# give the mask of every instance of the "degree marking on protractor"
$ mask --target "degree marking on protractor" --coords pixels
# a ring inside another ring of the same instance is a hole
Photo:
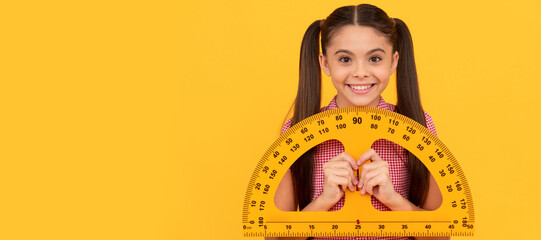
[[[473,203],[469,187],[461,168],[449,149],[430,131],[416,122],[402,115],[381,109],[355,107],[330,110],[310,117],[293,126],[276,140],[266,152],[254,171],[246,193],[243,210],[244,236],[316,236],[327,233],[338,236],[345,236],[350,233],[359,236],[404,236],[407,231],[407,236],[460,236],[473,235],[474,219]],[[350,149],[364,146],[366,151],[372,142],[382,138],[387,139],[400,145],[414,154],[425,164],[436,180],[444,199],[439,209],[434,211],[412,212],[380,212],[372,208],[368,197],[361,196],[356,192],[346,192],[346,205],[339,212],[283,212],[274,207],[274,194],[279,183],[286,171],[299,156],[313,147],[327,140],[336,139],[342,141],[347,152],[355,150],[358,155],[358,149]],[[349,135],[366,137],[363,144],[355,138]],[[330,220],[326,223],[316,223],[322,219]],[[321,133],[320,127],[330,128]],[[400,224],[410,229],[400,229]],[[337,124],[343,124],[343,128],[339,128]],[[353,116],[358,117],[356,124]],[[283,235],[286,229],[289,235]],[[404,135],[403,140],[398,135]],[[351,219],[356,219],[352,225]],[[350,211],[353,209],[362,211]],[[377,229],[378,225],[383,229]],[[292,145],[297,147],[288,148]]]

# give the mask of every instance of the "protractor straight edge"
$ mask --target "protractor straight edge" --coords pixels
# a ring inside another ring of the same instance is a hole
[[[458,162],[446,146],[429,130],[415,121],[397,113],[382,109],[367,107],[346,107],[322,112],[301,121],[280,136],[269,148],[258,163],[250,179],[244,200],[242,226],[244,236],[256,237],[333,236],[473,236],[475,222],[473,200],[467,180]],[[371,147],[373,142],[379,139],[386,139],[403,147],[420,159],[434,177],[443,196],[443,201],[439,208],[433,211],[379,211],[373,208],[368,194],[362,195],[357,192],[346,191],[344,207],[338,211],[317,212],[281,211],[274,204],[275,192],[285,173],[302,154],[321,143],[333,139],[339,140],[344,146],[346,152],[356,159]]]

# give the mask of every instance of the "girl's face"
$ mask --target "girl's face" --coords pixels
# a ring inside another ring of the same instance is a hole
[[[321,53],[319,57],[320,66],[326,75],[331,77],[334,86],[337,90],[337,95],[336,102],[339,107],[362,106],[377,107],[380,99],[380,95],[386,87],[392,74],[395,70],[398,62],[398,52],[392,52],[392,46],[385,36],[373,28],[364,26],[347,25],[338,30],[332,37],[326,49],[326,56]]]

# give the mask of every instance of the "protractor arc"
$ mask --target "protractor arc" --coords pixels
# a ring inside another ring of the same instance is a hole
[[[465,176],[456,159],[445,145],[428,129],[411,119],[397,113],[377,108],[363,107],[349,107],[336,109],[323,112],[306,119],[293,126],[276,140],[269,148],[258,163],[250,179],[244,200],[242,225],[245,236],[367,236],[473,236],[475,219],[472,196]],[[443,196],[443,202],[436,211],[394,211],[386,212],[374,210],[370,202],[370,197],[356,192],[346,192],[346,204],[341,210],[334,212],[289,212],[278,210],[274,204],[274,193],[285,173],[302,154],[321,143],[333,139],[339,140],[344,146],[345,151],[356,158],[369,149],[373,142],[379,139],[387,139],[405,148],[421,160],[434,177]]]

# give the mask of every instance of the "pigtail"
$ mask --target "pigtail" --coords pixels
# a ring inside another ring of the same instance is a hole
[[[397,39],[395,47],[399,55],[399,60],[396,72],[397,96],[397,112],[409,117],[426,127],[426,122],[423,108],[421,104],[418,81],[414,56],[412,39],[407,25],[400,19],[394,17],[395,26],[397,34]],[[429,175],[429,171],[420,160],[408,151],[410,178],[410,187],[409,200],[417,206],[423,206],[428,191]]]
[[[293,117],[291,126],[319,112],[321,101],[321,72],[319,64],[319,37],[321,26],[320,27],[321,20],[317,20],[310,25],[305,33],[302,41],[300,54],[299,83],[298,90],[295,102]],[[291,167],[293,184],[295,189],[296,197],[296,201],[300,211],[312,201],[312,177],[313,159],[315,155],[315,147],[301,156]]]
[[[320,111],[321,91],[321,73],[319,63],[319,42],[320,24],[321,20],[317,20],[309,26],[303,38],[301,46],[299,69],[299,82],[297,96],[295,102],[295,107],[293,119],[293,123],[297,123],[310,116],[319,112]]]

